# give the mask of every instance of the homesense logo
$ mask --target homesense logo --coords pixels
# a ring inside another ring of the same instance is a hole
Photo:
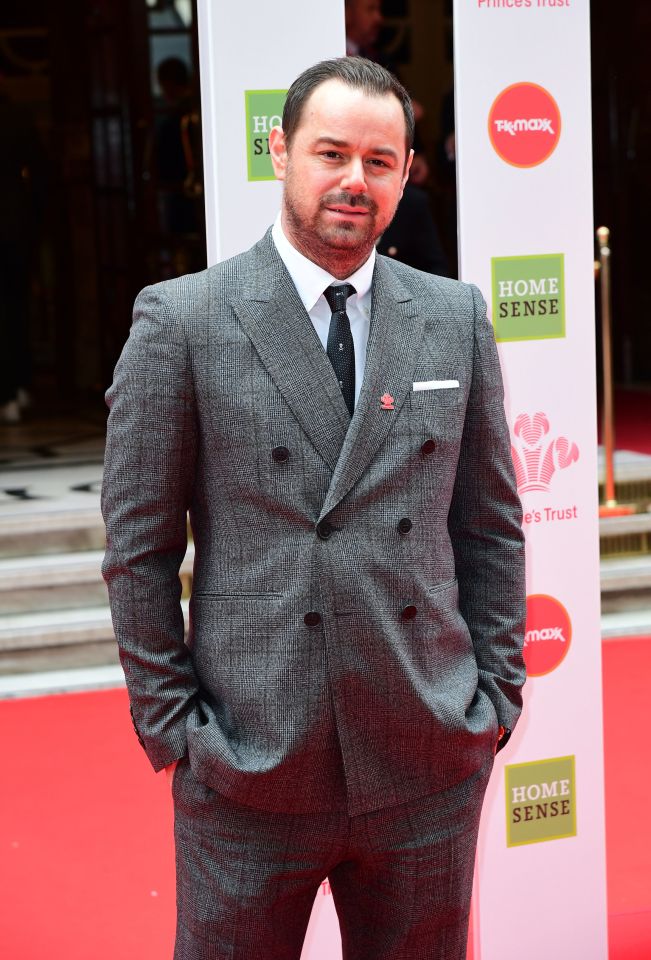
[[[556,148],[561,135],[561,114],[558,106],[552,95],[544,88],[531,82],[521,82],[509,86],[496,97],[489,114],[488,129],[491,142],[495,150],[502,160],[516,167],[527,168],[540,164],[549,158]]]
[[[505,766],[507,846],[511,847],[576,836],[576,801],[575,760],[574,756],[563,757]]]
[[[492,258],[492,317],[496,340],[500,342],[538,339],[561,338],[565,336],[564,273],[564,254],[543,254],[526,256]]]
[[[246,90],[245,95],[247,162],[248,181],[274,180],[275,176],[271,162],[269,147],[269,133],[273,126],[281,126],[283,109],[287,90]]]

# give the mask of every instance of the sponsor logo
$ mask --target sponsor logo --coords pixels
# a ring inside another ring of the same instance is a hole
[[[558,105],[549,92],[539,85],[527,82],[510,85],[498,95],[490,110],[488,125],[490,139],[493,147],[502,160],[516,167],[527,168],[541,164],[551,156],[559,142],[561,131],[561,117]]]
[[[511,847],[571,837],[576,835],[576,804],[575,759],[573,755],[557,758],[505,766],[507,847]]]
[[[247,161],[248,181],[275,180],[269,152],[269,133],[272,127],[281,125],[282,113],[287,90],[246,90],[245,94]]]
[[[528,677],[539,677],[550,673],[558,667],[565,658],[570,646],[572,634],[572,626],[570,617],[565,607],[554,597],[542,594],[527,596],[527,615],[524,648],[524,656]]]
[[[564,254],[545,254],[545,255],[492,258],[492,286],[493,322],[496,340],[500,342],[565,337],[564,280]]]
[[[577,444],[562,436],[550,436],[550,425],[545,413],[537,412],[532,416],[524,412],[516,418],[513,429],[514,438],[511,449],[516,476],[518,493],[526,493],[532,491],[549,491],[555,474],[559,471],[571,467],[579,458],[579,450]],[[547,519],[571,519],[571,516],[553,517]]]
[[[531,8],[535,6],[539,8],[567,8],[570,4],[570,0],[477,0],[477,7],[480,9],[491,10],[498,9]]]

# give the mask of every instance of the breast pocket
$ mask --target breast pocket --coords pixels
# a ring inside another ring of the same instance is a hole
[[[431,389],[411,392],[409,398],[409,415],[416,421],[420,420],[426,430],[434,434],[460,435],[463,429],[466,403],[465,392],[461,386],[444,389]]]

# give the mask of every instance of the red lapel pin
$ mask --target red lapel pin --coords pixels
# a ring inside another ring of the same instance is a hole
[[[386,391],[380,399],[381,409],[386,410],[394,410],[394,397]]]

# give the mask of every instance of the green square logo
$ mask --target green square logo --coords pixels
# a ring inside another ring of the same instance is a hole
[[[246,90],[245,95],[247,155],[248,181],[275,180],[269,152],[269,132],[273,126],[281,125],[282,114],[287,90]]]
[[[574,755],[552,759],[505,766],[505,775],[507,835],[507,846],[510,847],[576,836],[576,809],[575,760]]]
[[[497,342],[565,337],[564,265],[564,254],[547,254],[547,255],[492,258],[492,318]]]

